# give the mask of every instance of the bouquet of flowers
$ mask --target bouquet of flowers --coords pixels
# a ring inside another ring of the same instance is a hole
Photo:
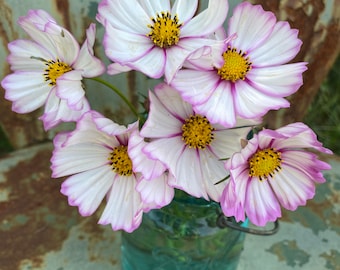
[[[13,102],[12,110],[18,113],[28,113],[44,106],[44,112],[40,118],[46,131],[64,122],[76,122],[76,129],[58,133],[53,140],[54,149],[51,161],[52,177],[67,177],[60,188],[71,206],[77,206],[82,216],[93,215],[105,198],[106,203],[98,224],[111,224],[113,230],[134,231],[141,224],[143,213],[168,205],[173,199],[176,190],[182,190],[191,196],[217,202],[225,215],[243,222],[247,217],[255,225],[262,226],[281,217],[281,207],[294,211],[315,195],[315,183],[325,182],[321,171],[331,169],[328,164],[318,159],[314,150],[329,154],[333,153],[318,141],[315,133],[303,123],[293,123],[275,130],[263,128],[262,118],[268,111],[289,107],[288,96],[296,92],[303,83],[302,74],[307,68],[305,62],[289,63],[298,53],[302,43],[298,37],[298,32],[285,21],[277,21],[273,13],[266,11],[260,6],[244,2],[236,6],[224,30],[228,9],[228,0],[211,0],[203,11],[197,13],[198,1],[102,0],[98,7],[97,20],[106,30],[101,43],[111,64],[106,67],[102,61],[94,55],[93,47],[96,39],[96,27],[93,22],[86,31],[86,39],[81,46],[69,31],[60,25],[45,10],[31,10],[17,22],[31,39],[19,39],[8,44],[9,52],[7,60],[13,72],[0,82],[5,91],[5,98]],[[86,97],[86,90],[82,81],[86,77],[108,86],[120,95],[136,116],[136,121],[126,126],[116,123],[93,109]],[[147,94],[145,111],[139,113],[112,83],[96,78],[106,72],[115,80],[114,75],[133,70],[144,74],[150,78],[163,80]]]

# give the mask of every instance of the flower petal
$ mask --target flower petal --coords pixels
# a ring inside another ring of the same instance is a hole
[[[233,92],[231,88],[231,84],[227,82],[220,82],[217,86],[207,100],[203,104],[193,105],[194,110],[198,113],[205,115],[212,124],[218,123],[226,127],[230,128],[235,126],[236,122],[236,117],[233,99]],[[214,110],[210,109],[214,107]]]
[[[185,25],[187,21],[189,21],[195,14],[197,10],[198,4],[198,0],[193,0],[189,1],[185,0],[176,0],[172,7],[171,12],[173,16],[176,15],[177,15],[178,18],[180,23],[182,23]]]
[[[252,223],[258,226],[265,226],[267,222],[271,221],[275,221],[279,217],[281,217],[281,211],[280,206],[268,182],[269,181],[260,181],[256,178],[252,178],[248,183],[246,196],[245,203],[246,214]]]
[[[121,30],[122,31],[145,36],[149,31],[147,25],[151,23],[150,17],[141,6],[139,2],[135,0],[130,1],[122,0],[102,0],[98,6],[98,13],[96,17],[98,21],[106,27],[108,23],[113,27]],[[116,36],[114,40],[120,38],[120,36]]]
[[[277,66],[266,67],[260,68],[254,68],[247,74],[247,78],[255,88],[264,93],[273,97],[286,97],[296,92],[300,87],[303,83],[302,73],[307,69],[304,62],[299,62],[301,63],[296,63]]]
[[[259,47],[252,51],[249,56],[254,66],[258,67],[262,67],[278,65],[286,63],[293,59],[299,51],[302,44],[301,40],[297,38],[298,34],[298,31],[290,28],[289,23],[280,21],[275,24],[272,34],[269,37],[267,41]]]
[[[249,53],[264,43],[272,33],[274,27],[276,22],[276,18],[272,12],[265,12],[261,5],[253,5],[247,2],[243,2],[234,8],[233,15],[229,20],[228,31],[228,37],[237,32],[237,38],[232,41],[232,46],[236,48],[245,52]]]
[[[111,224],[113,230],[118,230],[122,229],[128,232],[134,231],[140,224],[142,220],[143,208],[143,204],[139,193],[135,189],[136,184],[136,180],[134,176],[127,177],[117,176],[114,180],[112,187],[108,194],[108,200],[104,210],[98,222],[100,224],[104,225]]]
[[[92,23],[86,31],[86,35],[87,37],[85,41],[80,50],[78,57],[76,61],[73,65],[73,68],[82,70],[82,76],[85,77],[89,78],[101,75],[105,72],[105,66],[103,62],[99,59],[96,57],[94,57],[94,53],[93,48],[95,40],[96,30],[95,24]]]
[[[103,43],[105,50],[105,54],[112,60],[119,63],[119,64],[124,65],[132,61],[136,61],[150,52],[154,46],[154,45],[146,35],[141,35],[124,31],[113,27],[109,23],[105,27],[106,31],[103,39]],[[158,49],[162,52],[162,50]]]
[[[2,80],[1,85],[6,91],[5,98],[13,102],[12,110],[18,113],[26,113],[31,112],[42,106],[45,103],[50,91],[51,87],[45,83],[42,75],[36,72],[17,71],[17,72],[8,75]]]
[[[263,116],[265,114],[270,110],[277,110],[281,108],[289,107],[289,102],[282,98],[276,98],[274,99],[270,96],[264,94],[259,91],[251,86],[247,82],[238,80],[235,85],[234,97],[235,109],[238,115],[244,118],[251,118]]]
[[[212,33],[216,30],[222,25],[226,18],[228,11],[228,1],[222,0],[216,0],[212,1],[210,0],[207,9],[201,12],[196,16],[194,17],[186,24],[181,28],[181,37],[200,37],[208,35]]]
[[[158,208],[168,205],[172,200],[174,196],[174,188],[168,185],[168,174],[163,174],[158,177],[151,180],[151,181],[143,179],[137,184],[136,189],[141,195],[142,201],[143,199],[144,204],[150,205],[154,205]]]
[[[144,138],[139,135],[137,131],[136,131],[131,134],[129,139],[128,152],[129,156],[132,161],[133,165],[133,171],[142,173],[143,177],[149,180],[159,177],[165,172],[166,168],[162,163],[157,160],[153,160],[148,158],[142,151],[143,147],[147,144],[144,140]]]
[[[70,205],[74,206],[78,206],[80,214],[83,216],[87,216],[92,215],[99,206],[105,196],[110,188],[112,184],[114,175],[109,167],[101,167],[74,175],[70,177],[64,181],[61,187],[61,193],[68,196],[68,200]]]

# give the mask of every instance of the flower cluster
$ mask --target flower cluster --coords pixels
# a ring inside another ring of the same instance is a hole
[[[70,32],[61,26],[44,10],[31,10],[17,21],[32,39],[12,41],[8,46],[10,53],[7,60],[13,72],[0,82],[5,91],[5,98],[13,102],[13,111],[26,114],[44,105],[44,114],[40,117],[47,131],[62,122],[76,122],[75,130],[58,133],[53,141],[54,147],[51,164],[53,178],[69,176],[62,184],[61,192],[68,197],[69,204],[78,207],[82,216],[92,215],[105,199],[106,204],[99,220],[99,224],[110,224],[114,230],[134,231],[140,224],[144,212],[168,205],[172,200],[177,188],[190,195],[220,203],[223,213],[240,221],[248,219],[259,227],[280,217],[282,207],[293,211],[315,195],[315,183],[325,182],[321,171],[331,169],[328,164],[318,159],[311,149],[330,154],[330,150],[323,147],[312,130],[302,123],[293,123],[275,130],[265,129],[255,132],[262,122],[262,118],[268,111],[289,107],[288,96],[296,92],[302,84],[302,74],[306,69],[306,62],[291,63],[301,46],[297,30],[291,28],[287,22],[277,21],[273,13],[266,11],[260,6],[244,2],[236,6],[224,29],[228,8],[228,0],[210,0],[206,8],[198,13],[198,0],[177,1],[101,0],[96,18],[106,31],[102,42],[106,55],[112,62],[107,68],[94,54],[93,48],[96,34],[95,23],[86,30],[86,41],[80,46]],[[147,118],[140,117],[126,127],[116,123],[92,109],[86,97],[82,79],[100,76],[105,72],[112,75],[133,70],[155,79],[164,80],[149,92]]]

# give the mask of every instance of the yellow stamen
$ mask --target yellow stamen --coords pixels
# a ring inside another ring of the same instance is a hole
[[[62,75],[72,70],[72,68],[67,64],[63,62],[61,62],[58,58],[57,61],[51,60],[47,60],[49,61],[44,60],[45,63],[47,67],[45,70],[44,77],[45,77],[45,81],[49,81],[49,85],[52,86],[56,85],[56,80]]]
[[[249,176],[253,177],[257,177],[261,180],[268,179],[268,177],[273,177],[275,173],[281,170],[281,165],[282,161],[281,156],[281,152],[280,152],[273,148],[269,148],[262,150],[258,150],[249,160]]]
[[[227,80],[234,82],[235,82],[240,79],[243,80],[245,79],[247,73],[251,68],[252,63],[250,62],[248,57],[246,57],[246,53],[241,51],[237,51],[237,49],[229,47],[228,47],[227,51],[223,53],[224,63],[224,65],[219,69],[217,69],[217,73],[219,74],[222,79]]]
[[[177,44],[179,40],[180,32],[180,27],[183,25],[178,21],[177,14],[172,18],[170,12],[161,12],[161,14],[157,14],[157,18],[152,18],[153,25],[147,25],[151,30],[147,36],[151,39],[154,44],[161,48],[167,48]]]
[[[127,146],[121,145],[119,146],[114,148],[109,157],[108,156],[108,160],[110,160],[110,164],[112,168],[113,171],[120,175],[124,176],[128,176],[132,175],[132,162],[128,155],[127,148]]]
[[[189,148],[196,148],[203,149],[211,143],[214,138],[214,134],[213,133],[214,129],[209,122],[205,116],[195,115],[185,120],[185,122],[182,126],[182,139]]]

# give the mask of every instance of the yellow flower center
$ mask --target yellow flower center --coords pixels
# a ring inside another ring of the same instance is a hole
[[[154,44],[161,48],[168,48],[178,43],[180,34],[180,28],[183,24],[180,24],[176,15],[172,18],[170,12],[161,12],[161,14],[157,14],[157,18],[152,18],[153,25],[147,25],[151,30],[147,36],[151,39]]]
[[[250,62],[248,57],[246,57],[246,52],[238,51],[234,48],[228,47],[227,51],[223,52],[224,64],[221,68],[217,70],[217,72],[220,76],[222,79],[227,80],[234,82],[235,82],[240,79],[244,80],[247,73],[251,68],[252,63]]]
[[[195,115],[185,120],[185,122],[182,126],[182,139],[189,148],[196,148],[203,149],[211,143],[214,138],[214,134],[213,133],[214,129],[209,122],[205,116]]]
[[[49,81],[49,85],[52,86],[56,85],[56,80],[62,75],[72,70],[72,68],[67,64],[63,62],[62,62],[58,59],[57,61],[51,60],[47,60],[49,61],[44,60],[45,64],[48,67],[43,71],[45,71],[44,75],[45,79],[45,81]]]
[[[249,176],[253,177],[257,177],[261,180],[267,179],[269,176],[273,177],[276,171],[277,173],[281,168],[281,163],[282,161],[281,156],[281,152],[280,152],[273,148],[269,148],[262,150],[258,150],[249,160]]]
[[[114,148],[109,157],[108,160],[110,160],[110,164],[112,168],[113,171],[120,175],[124,176],[128,176],[132,175],[132,162],[128,155],[127,148],[127,146],[121,145],[119,146]]]

